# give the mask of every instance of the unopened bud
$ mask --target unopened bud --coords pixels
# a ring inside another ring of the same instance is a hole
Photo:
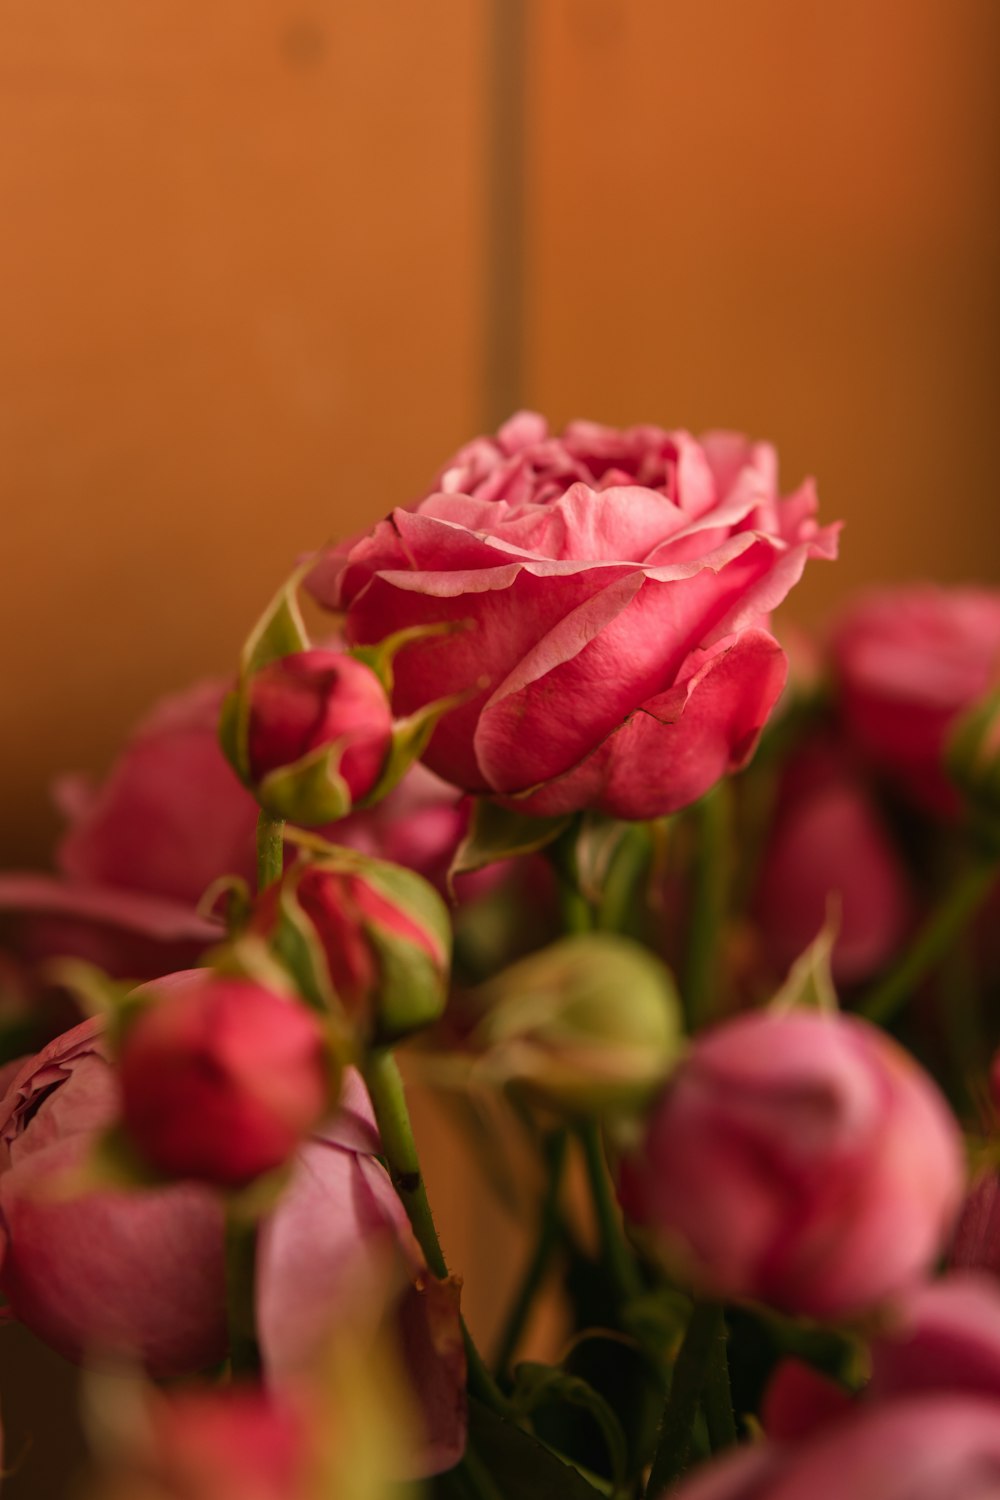
[[[441,1016],[447,997],[452,932],[446,906],[433,888],[413,871],[345,849],[296,866],[261,898],[252,924],[292,966],[310,966],[313,972],[295,975],[304,990],[321,996],[328,991],[363,1038],[385,1044],[429,1025]]]
[[[671,975],[659,961],[633,941],[607,933],[570,937],[522,960],[480,988],[475,997],[484,1009],[469,1044],[481,1057],[482,1072],[530,1100],[569,1114],[589,1116],[639,1106],[662,1086],[680,1047],[680,1011]]]

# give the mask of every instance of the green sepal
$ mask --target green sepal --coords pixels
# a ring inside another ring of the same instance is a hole
[[[392,634],[375,643],[349,647],[348,654],[369,667],[380,680],[388,696],[392,693],[394,685],[393,661],[398,652],[406,646],[419,641],[456,633],[473,627],[474,623],[471,619],[407,627]]]
[[[57,1179],[56,1192],[64,1183],[67,1196],[100,1191],[135,1191],[162,1188],[171,1181],[145,1161],[121,1124],[114,1124],[96,1137],[91,1148],[78,1168],[69,1170],[64,1179]]]
[[[322,826],[345,817],[352,809],[350,790],[338,770],[346,745],[339,741],[329,745],[323,745],[295,762],[271,772],[254,789],[261,806],[272,816],[305,826]]]
[[[457,876],[477,871],[497,862],[536,852],[555,841],[572,823],[572,815],[545,818],[516,813],[485,798],[474,801],[468,832],[456,852],[447,876],[450,890]]]
[[[297,895],[298,878],[307,866],[303,864],[292,871],[282,883],[277,899],[278,920],[271,941],[271,949],[290,974],[300,995],[306,1003],[321,1014],[341,1017],[343,1012],[330,979],[328,965],[314,925],[298,902]]]
[[[227,874],[219,877],[210,884],[197,904],[196,914],[209,920],[215,917],[222,917],[230,936],[235,937],[245,928],[252,908],[252,898],[248,882],[241,876]]]
[[[380,975],[374,1034],[375,1045],[390,1046],[406,1037],[433,1024],[442,1016],[447,1000],[447,981],[438,965],[410,941],[388,931],[366,924],[365,931],[378,956]]]
[[[839,1012],[839,1003],[832,975],[832,952],[839,930],[840,922],[839,913],[832,902],[828,906],[827,917],[818,935],[793,963],[784,982],[769,1004],[768,1009],[780,1013],[803,1009],[834,1015]]]
[[[231,942],[220,945],[207,956],[206,967],[224,977],[247,980],[282,995],[290,996],[296,993],[291,975],[272,953],[268,942],[258,934],[247,931]]]
[[[424,752],[438,723],[446,714],[466,701],[468,695],[463,693],[437,700],[408,716],[394,722],[390,749],[381,770],[377,781],[370,792],[355,804],[360,807],[367,807],[383,799],[402,779]]]
[[[364,921],[364,931],[378,958],[380,971],[374,1028],[375,1042],[387,1046],[438,1021],[447,1003],[452,937],[448,909],[436,891],[417,873],[384,861],[371,861],[371,867],[363,872],[367,883],[425,931],[439,950],[434,958],[410,939],[371,920]]]
[[[309,649],[309,638],[299,609],[297,595],[300,584],[315,565],[315,560],[311,559],[295,570],[281,586],[251,631],[244,644],[240,659],[241,679],[245,679],[277,659]]]
[[[61,957],[44,962],[40,967],[40,977],[54,985],[67,991],[73,996],[80,1009],[88,1016],[102,1015],[114,1019],[127,1003],[133,984],[113,979],[98,967],[84,960],[70,957]]]
[[[314,559],[297,568],[279,589],[250,632],[241,651],[238,687],[224,698],[220,713],[219,738],[224,754],[245,784],[251,785],[247,745],[249,706],[247,684],[252,676],[273,661],[309,649],[309,638],[298,606],[297,591],[302,581],[315,564]]]

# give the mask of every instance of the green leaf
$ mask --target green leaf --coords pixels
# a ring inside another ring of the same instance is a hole
[[[543,818],[514,812],[482,797],[475,801],[468,833],[457,851],[448,874],[449,886],[459,874],[471,873],[494,863],[540,850],[558,838],[572,823],[572,815]]]
[[[476,1400],[471,1400],[469,1413],[470,1435],[475,1451],[485,1464],[502,1500],[595,1500],[608,1493],[591,1485],[576,1470],[538,1440],[521,1428],[492,1412]]]
[[[512,1400],[527,1415],[541,1405],[551,1402],[563,1402],[587,1411],[599,1427],[608,1451],[615,1491],[623,1487],[628,1475],[628,1447],[620,1422],[607,1401],[586,1381],[561,1369],[534,1362],[522,1362],[515,1370],[515,1387]]]

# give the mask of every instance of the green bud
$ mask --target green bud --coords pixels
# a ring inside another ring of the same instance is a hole
[[[678,1053],[681,1039],[680,1008],[672,978],[662,963],[633,941],[611,934],[594,933],[567,938],[515,964],[475,992],[481,1015],[469,1043],[479,1058],[475,1072],[520,1093],[524,1098],[572,1116],[591,1116],[638,1108],[660,1088]]]

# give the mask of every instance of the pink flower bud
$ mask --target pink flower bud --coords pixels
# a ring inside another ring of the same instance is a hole
[[[249,708],[247,749],[250,775],[255,783],[325,747],[342,747],[337,770],[347,785],[352,802],[362,799],[375,785],[392,743],[392,717],[387,695],[376,674],[362,662],[340,651],[319,648],[281,657],[254,674],[247,685]]]
[[[962,1395],[935,1395],[910,1398],[858,1413],[821,1431],[810,1441],[791,1451],[767,1443],[705,1466],[677,1490],[677,1500],[992,1500],[1000,1491],[1000,1401]]]
[[[331,1067],[319,1018],[301,1003],[249,981],[194,971],[164,984],[145,987],[151,1001],[127,1030],[120,1061],[124,1123],[137,1148],[151,1165],[164,1174],[235,1188],[284,1163],[331,1105]]]
[[[949,737],[959,718],[996,685],[1000,629],[1000,591],[915,585],[875,592],[856,602],[840,621],[831,644],[843,718],[855,742],[920,805],[945,818],[956,815],[960,800],[947,774],[945,762]]]
[[[90,1020],[61,1036],[21,1067],[0,1108],[0,1285],[16,1317],[62,1354],[77,1360],[97,1353],[140,1362],[157,1377],[186,1373],[219,1363],[227,1351],[222,1211],[215,1194],[200,1185],[185,1184],[143,1192],[96,1191],[71,1196],[72,1175],[84,1166],[97,1136],[115,1120],[119,1094],[98,1020]]]
[[[816,742],[795,757],[782,777],[775,820],[766,846],[754,906],[769,958],[782,974],[816,937],[830,914],[838,923],[832,958],[833,976],[842,983],[857,982],[878,971],[897,949],[909,923],[911,901],[904,864],[894,849],[876,807],[844,753],[836,746]]]
[[[750,1297],[797,1314],[834,1318],[858,1313],[905,1289],[927,1269],[942,1248],[959,1206],[964,1176],[960,1132],[935,1086],[904,1051],[877,1029],[855,1018],[804,1012],[758,1013],[727,1022],[697,1039],[652,1113],[643,1145],[623,1162],[619,1194],[626,1212],[664,1254],[687,1270],[693,1281],[720,1297]]]
[[[365,1031],[375,1030],[383,1039],[402,1035],[437,1019],[445,1004],[450,953],[450,920],[438,894],[413,872],[346,851],[289,871],[283,886],[270,888],[259,902],[253,926],[271,938],[281,932],[283,891],[290,891],[314,930],[335,994],[351,1019]]]
[[[224,875],[255,878],[257,804],[228,766],[218,742],[218,717],[225,690],[222,683],[202,682],[162,700],[138,726],[100,786],[81,776],[64,777],[56,784],[56,799],[68,825],[54,856],[58,875],[19,871],[0,875],[0,909],[20,915],[17,944],[31,959],[62,955],[79,956],[120,977],[151,978],[192,964],[223,935],[221,925],[198,914],[195,907],[213,881]]]
[[[883,1400],[911,1394],[935,1391],[990,1396],[1000,1401],[1000,1290],[984,1275],[958,1274],[915,1289],[897,1309],[893,1324],[872,1342],[872,1378],[865,1399]]]

